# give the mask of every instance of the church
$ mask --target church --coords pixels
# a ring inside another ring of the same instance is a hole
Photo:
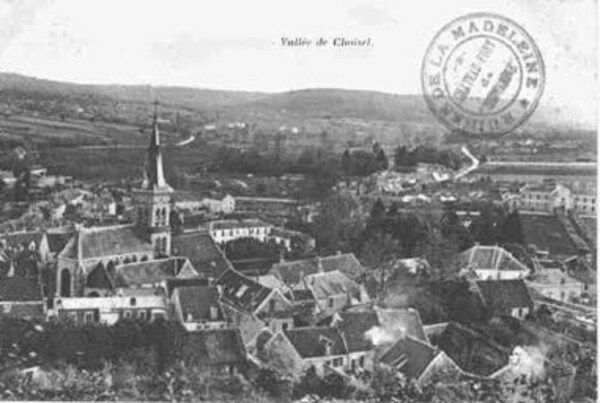
[[[215,279],[225,270],[231,266],[208,232],[201,230],[179,234],[171,234],[170,218],[173,190],[164,177],[157,112],[155,108],[153,119],[152,130],[143,170],[143,180],[139,188],[134,190],[133,197],[135,209],[134,222],[130,224],[104,227],[77,227],[62,251],[59,252],[56,261],[56,278],[55,297],[67,297],[98,296],[98,289],[105,290],[100,295],[110,295],[127,269],[129,278],[134,270],[138,276],[155,277],[177,277],[182,267],[186,267],[186,277],[196,274],[209,280]],[[179,263],[182,257],[189,261],[193,269]]]

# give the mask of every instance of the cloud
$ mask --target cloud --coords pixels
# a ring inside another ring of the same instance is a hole
[[[181,33],[166,41],[154,43],[151,47],[150,54],[151,57],[173,66],[184,67],[202,62],[209,57],[217,56],[222,52],[226,50],[236,49],[255,50],[263,50],[268,48],[272,45],[270,40],[256,37],[226,37],[222,36],[214,37],[201,37],[195,36],[189,33]]]
[[[348,18],[356,23],[360,25],[373,26],[381,25],[389,23],[398,23],[391,15],[390,11],[383,8],[366,3],[361,3],[348,10]]]

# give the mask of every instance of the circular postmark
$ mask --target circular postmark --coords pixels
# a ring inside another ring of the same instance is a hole
[[[545,80],[545,71],[542,57],[533,40],[523,28],[506,17],[488,13],[477,13],[463,16],[451,21],[439,31],[430,44],[424,58],[421,73],[422,89],[427,104],[438,120],[447,128],[469,134],[484,135],[504,134],[511,131],[527,120],[534,111],[543,92]]]

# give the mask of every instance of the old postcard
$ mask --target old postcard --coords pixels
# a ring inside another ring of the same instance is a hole
[[[593,402],[597,401],[597,231],[598,5],[596,0],[319,1],[65,0],[0,0],[0,401],[201,401],[284,402],[350,401],[391,402]]]

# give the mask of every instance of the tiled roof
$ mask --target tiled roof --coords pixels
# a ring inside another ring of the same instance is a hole
[[[167,292],[168,296],[171,296],[174,290],[181,287],[200,286],[205,286],[209,285],[208,280],[200,277],[192,278],[178,278],[177,277],[173,278],[167,279]]]
[[[331,271],[333,272],[319,273],[310,275],[305,278],[306,287],[310,289],[317,300],[325,299],[334,296],[344,294],[355,298],[359,298],[361,293],[360,286],[342,273],[338,271]]]
[[[112,289],[114,286],[113,281],[109,275],[107,270],[102,263],[98,263],[98,264],[87,276],[86,283],[86,287],[90,288],[105,289]]]
[[[416,339],[410,336],[399,338],[383,355],[379,361],[396,369],[407,377],[413,379],[418,379],[423,373],[427,367],[436,356],[436,351],[434,347],[422,341]]]
[[[176,257],[126,264],[120,265],[116,267],[115,280],[115,286],[120,287],[127,287],[137,285],[158,283],[177,276],[180,270],[186,265],[187,259],[183,258]]]
[[[240,365],[245,361],[246,353],[239,331],[236,329],[224,329],[222,330],[211,330],[199,332],[192,332],[186,333],[183,343],[183,356],[185,361],[201,366]]]
[[[510,310],[513,308],[533,308],[533,301],[524,280],[487,280],[485,281],[476,281],[476,285],[486,305],[496,310],[503,311]]]
[[[353,253],[348,254],[334,255],[330,256],[285,262],[281,262],[274,265],[271,272],[282,279],[286,283],[292,285],[299,284],[304,276],[317,273],[320,271],[324,272],[339,271],[345,274],[351,278],[358,276],[363,272],[362,266]]]
[[[40,287],[35,280],[28,278],[17,276],[12,277],[6,277],[0,280],[0,301],[42,301],[42,296]]]
[[[424,331],[420,316],[418,311],[410,308],[406,309],[385,309],[377,308],[376,310],[381,326],[398,335],[405,334],[423,342],[430,343]]]
[[[488,270],[515,271],[528,271],[528,268],[511,255],[509,252],[500,247],[494,246],[488,246],[477,245],[460,254],[460,260],[463,267],[467,267],[475,269]]]
[[[306,302],[314,302],[315,298],[311,290],[307,289],[295,289],[291,291],[293,297],[292,301],[297,303]]]
[[[341,322],[337,325],[343,336],[347,346],[348,352],[356,352],[373,350],[374,346],[370,340],[364,334],[372,328],[379,325],[379,320],[376,312],[369,310],[367,311],[352,311],[340,313]]]
[[[508,363],[510,351],[501,347],[485,336],[473,330],[454,322],[450,322],[444,331],[438,338],[437,346],[442,350],[463,370],[476,375],[487,376],[497,371]]]
[[[54,231],[47,231],[46,235],[48,242],[48,246],[51,253],[60,253],[65,247],[69,241],[73,236],[73,232],[67,231],[60,231],[62,232]]]
[[[79,229],[60,254],[60,256],[73,259],[84,259],[144,252],[149,253],[153,253],[152,244],[144,240],[137,234],[134,226],[130,225],[117,226],[86,228]]]
[[[207,231],[195,231],[193,232],[188,232],[172,236],[172,253],[176,255],[187,257],[196,271],[201,274],[205,274],[213,278],[217,278],[226,270],[232,266]]]
[[[327,356],[327,345],[330,345],[330,355],[340,355],[347,354],[347,349],[343,340],[338,330],[332,327],[309,327],[305,328],[298,328],[285,331],[285,335],[290,341],[296,350],[303,358],[322,357]]]
[[[230,268],[217,280],[216,284],[221,287],[221,295],[223,299],[235,307],[242,310],[253,313],[266,299],[270,295],[273,290],[263,286],[257,282]]]
[[[175,292],[179,293],[179,302],[184,321],[213,321],[223,321],[224,318],[222,310],[218,302],[219,294],[217,288],[213,286],[189,286],[185,287],[178,287]],[[211,308],[216,309],[217,315],[215,318],[211,317]]]
[[[273,289],[287,290],[288,289],[286,285],[277,277],[271,274],[270,274],[259,276],[255,279],[257,279],[258,283],[266,287]]]
[[[221,303],[221,307],[225,315],[229,322],[235,324],[239,330],[244,344],[246,345],[255,338],[260,331],[265,327],[264,323],[253,314],[242,311],[239,310],[226,303]]]

